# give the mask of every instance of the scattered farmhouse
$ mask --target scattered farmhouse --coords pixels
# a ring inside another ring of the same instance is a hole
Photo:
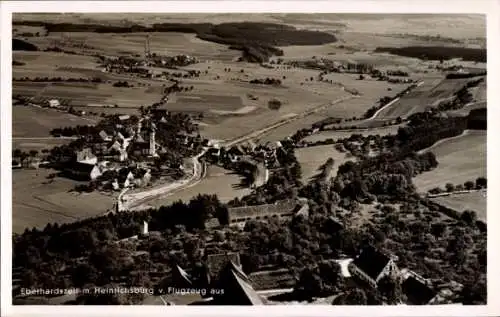
[[[78,162],[69,162],[64,169],[64,173],[71,178],[79,180],[94,180],[103,174],[100,169],[97,165]]]

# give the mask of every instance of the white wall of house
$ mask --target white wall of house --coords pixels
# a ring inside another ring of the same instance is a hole
[[[93,166],[95,167],[91,170],[90,177],[91,180],[94,180],[103,174],[101,172],[100,170],[97,166]]]

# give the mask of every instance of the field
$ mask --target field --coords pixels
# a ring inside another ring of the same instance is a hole
[[[90,118],[80,117],[66,113],[48,109],[34,107],[14,106],[12,109],[12,134],[13,138],[20,137],[24,138],[33,137],[50,137],[50,130],[64,126],[70,126],[94,124],[96,121]]]
[[[113,198],[96,192],[88,194],[81,194],[69,192],[78,183],[68,179],[62,178],[55,178],[52,183],[48,183],[47,176],[55,171],[43,169],[37,170],[13,170],[13,200],[12,217],[13,232],[22,233],[26,227],[32,228],[33,227],[43,228],[49,222],[56,222],[60,223],[73,222],[79,219],[87,218],[93,216],[103,214],[113,206]]]
[[[273,142],[282,140],[289,136],[293,135],[297,131],[304,128],[310,128],[313,124],[322,120],[326,118],[326,116],[319,114],[313,114],[302,119],[298,119],[271,131],[263,135],[256,140],[258,144],[264,144],[267,142]]]
[[[241,197],[250,193],[250,189],[246,188],[241,189],[237,188],[240,183],[240,178],[238,175],[231,172],[215,166],[209,166],[207,169],[207,175],[202,181],[193,186],[175,192],[171,195],[152,201],[150,201],[146,204],[156,207],[164,205],[168,205],[180,199],[184,201],[188,201],[195,196],[199,194],[217,194],[219,198],[223,203],[231,200],[236,197]]]
[[[384,118],[389,118],[406,117],[414,113],[425,111],[426,108],[430,106],[435,106],[442,100],[451,96],[471,79],[443,79],[437,76],[435,77],[423,78],[424,83],[403,97],[397,102],[382,110],[377,117]]]
[[[400,127],[399,125],[394,125],[396,126],[391,126],[378,128],[374,128],[369,130],[363,130],[355,131],[357,130],[349,131],[322,131],[304,138],[304,141],[309,142],[314,142],[323,141],[329,139],[333,139],[335,140],[343,138],[349,138],[353,134],[360,134],[364,136],[374,135],[378,135],[382,136],[392,134],[397,134],[397,132]]]
[[[324,146],[319,146],[303,148],[300,148],[295,151],[298,160],[301,165],[302,171],[302,181],[305,183],[311,180],[315,175],[319,173],[319,168],[330,158],[334,158],[334,166],[332,172],[332,176],[335,176],[338,166],[349,160],[344,153],[342,153],[336,150],[333,145],[322,145]]]
[[[460,212],[467,210],[472,210],[476,212],[479,219],[486,221],[487,219],[487,202],[486,193],[481,192],[477,191],[479,192],[474,192],[462,194],[458,194],[433,198],[432,200],[442,205],[457,211]]]
[[[19,149],[27,152],[31,150],[35,150],[40,151],[44,149],[50,149],[56,146],[61,146],[61,145],[69,143],[72,139],[58,138],[19,138],[12,140],[12,149]]]
[[[414,178],[414,182],[419,192],[425,192],[437,186],[442,187],[449,182],[455,185],[463,183],[470,180],[474,181],[478,177],[486,177],[486,131],[472,131],[468,130],[463,135],[453,138],[442,140],[427,150],[432,151],[436,156],[439,163],[438,167],[432,171],[421,174]]]

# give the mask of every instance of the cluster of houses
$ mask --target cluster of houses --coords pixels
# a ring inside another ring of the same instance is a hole
[[[148,185],[151,180],[153,159],[166,152],[165,148],[156,142],[156,124],[150,117],[144,116],[136,123],[131,123],[131,117],[127,115],[119,116],[120,123],[116,124],[116,130],[111,133],[102,130],[88,142],[87,146],[75,152],[74,156],[65,162],[63,171],[66,176],[80,180],[97,181],[111,189],[117,190],[121,188],[132,187],[140,187]],[[135,158],[138,163],[129,163],[131,158]],[[160,122],[165,122],[165,117],[161,117]],[[181,164],[178,168],[183,169]]]
[[[273,142],[268,142],[265,144],[256,144],[250,140],[244,143],[232,146],[228,148],[222,148],[216,144],[207,151],[206,156],[212,161],[216,163],[235,163],[244,160],[251,162],[262,163],[264,164],[266,168],[279,168],[278,156],[277,156],[280,151],[286,153],[281,141]]]

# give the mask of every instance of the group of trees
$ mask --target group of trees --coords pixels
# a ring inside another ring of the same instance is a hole
[[[249,83],[254,84],[258,84],[271,85],[280,86],[282,83],[283,82],[279,79],[270,78],[267,78],[263,79],[254,79],[249,81]]]
[[[439,188],[441,187],[436,187],[430,190],[429,191],[430,194],[439,194],[445,192],[451,193],[455,191],[472,190],[477,189],[475,190],[483,189],[487,188],[487,179],[484,177],[479,177],[474,181],[467,181],[463,184],[459,184],[455,185],[451,183],[447,183],[445,186],[445,189]]]
[[[85,82],[100,83],[104,81],[100,78],[98,77],[88,78],[73,78],[51,77],[37,77],[33,78],[25,77],[22,77],[18,78],[13,78],[13,81],[17,81],[24,82],[22,81],[43,82]]]
[[[283,103],[279,100],[274,98],[268,101],[268,105],[269,109],[274,110],[279,110],[281,108],[282,104]]]
[[[50,132],[51,136],[58,137],[65,136],[63,137],[82,136],[95,135],[99,133],[101,131],[98,126],[88,125],[78,125],[76,126],[72,126],[52,129]]]

